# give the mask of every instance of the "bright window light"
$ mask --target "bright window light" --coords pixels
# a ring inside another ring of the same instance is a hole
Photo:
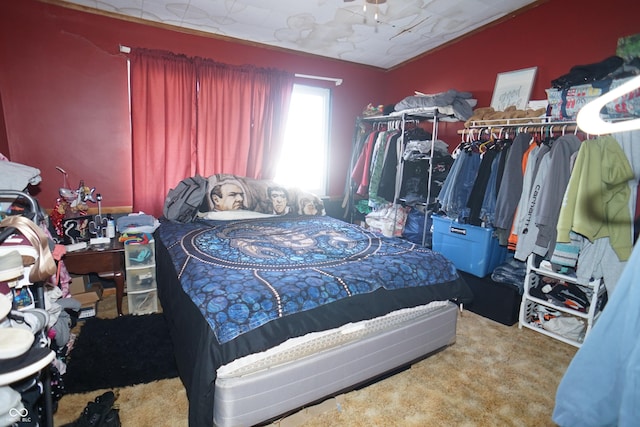
[[[329,89],[301,85],[295,84],[293,90],[285,134],[285,140],[275,179],[279,183],[288,187],[294,187],[314,193],[320,196],[326,195],[327,154],[328,150],[329,108],[330,93]]]

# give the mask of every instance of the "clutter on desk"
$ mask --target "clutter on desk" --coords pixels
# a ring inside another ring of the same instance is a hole
[[[128,215],[117,218],[116,223],[116,229],[120,234],[141,233],[153,233],[160,224],[156,218],[151,215],[142,212],[138,213],[132,213]]]

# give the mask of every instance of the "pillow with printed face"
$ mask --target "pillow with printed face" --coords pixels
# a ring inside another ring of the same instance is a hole
[[[325,215],[323,201],[316,195],[296,189],[288,188],[270,180],[261,180],[229,174],[216,174],[208,177],[206,197],[200,212],[219,212],[226,211],[247,210],[266,214],[279,215],[295,214],[300,215]]]

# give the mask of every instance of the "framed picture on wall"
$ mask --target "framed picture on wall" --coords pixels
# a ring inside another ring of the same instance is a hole
[[[518,109],[523,110],[527,107],[535,79],[537,67],[536,67],[501,73],[498,74],[492,98],[491,105],[496,111],[504,111],[507,107],[514,106]]]

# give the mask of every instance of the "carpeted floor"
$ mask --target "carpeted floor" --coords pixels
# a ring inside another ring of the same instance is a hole
[[[359,390],[344,394],[273,423],[280,427],[303,426],[311,427],[338,426],[451,426],[555,426],[551,419],[557,385],[577,349],[527,329],[518,329],[517,325],[508,327],[467,311],[459,316],[457,342],[451,347],[415,364],[409,369]],[[115,389],[119,396],[117,401],[123,426],[187,426],[188,403],[184,389],[179,379],[175,378],[134,386]],[[54,418],[56,426],[74,420],[88,402],[105,390],[87,393],[66,395],[62,398]],[[99,303],[99,317],[115,317],[115,297],[109,297]]]
[[[68,362],[64,381],[67,393],[77,393],[109,388],[129,386],[179,376],[173,355],[173,346],[169,336],[166,321],[162,313],[155,313],[141,316],[127,315],[111,319],[95,317],[86,320],[82,326],[82,332],[76,340]]]

